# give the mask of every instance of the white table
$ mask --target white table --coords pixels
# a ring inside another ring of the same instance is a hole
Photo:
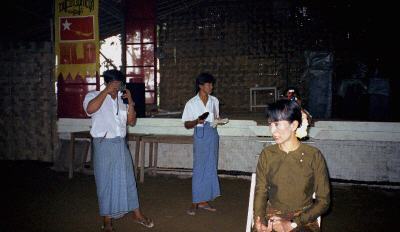
[[[277,88],[275,87],[254,87],[250,88],[250,111],[251,111],[256,107],[265,107],[268,105],[258,104],[257,106],[257,91],[264,91],[273,90],[274,92],[274,101],[278,100],[277,99]]]

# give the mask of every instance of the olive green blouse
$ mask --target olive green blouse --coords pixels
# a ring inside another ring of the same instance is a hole
[[[294,151],[287,153],[279,149],[278,145],[274,145],[264,148],[259,157],[256,174],[257,175],[256,182],[254,202],[254,218],[260,217],[264,223],[269,220],[266,215],[267,205],[284,213],[302,210],[301,214],[293,219],[298,225],[303,225],[314,220],[328,209],[330,202],[330,186],[328,173],[324,159],[321,153],[317,148],[304,144],[300,144],[299,148]],[[315,191],[317,199],[313,202],[312,196]]]

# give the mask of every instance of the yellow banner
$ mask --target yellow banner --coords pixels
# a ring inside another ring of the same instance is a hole
[[[98,16],[99,0],[82,0],[78,1],[74,0],[55,0],[55,41],[56,63],[56,78],[61,74],[65,79],[70,75],[74,80],[77,76],[86,77],[94,77],[99,69],[99,35]]]

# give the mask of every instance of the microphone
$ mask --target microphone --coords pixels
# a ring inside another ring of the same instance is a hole
[[[210,112],[206,112],[204,113],[197,118],[200,120],[204,120],[208,117],[209,113]]]
[[[119,91],[123,92],[121,93],[124,94],[126,93],[126,84],[123,82],[121,82],[121,84],[119,88]],[[128,104],[128,100],[127,98],[123,98],[121,95],[121,99],[122,99],[124,104]]]

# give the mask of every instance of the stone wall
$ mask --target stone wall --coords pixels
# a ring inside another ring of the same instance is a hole
[[[15,160],[31,160],[52,161],[53,157],[53,153],[57,146],[58,138],[56,124],[56,104],[54,74],[53,75],[54,59],[51,43],[4,44],[0,45],[0,102],[1,106],[0,119],[0,159]]]
[[[276,86],[281,93],[289,86],[297,86],[303,94],[307,88],[307,84],[302,75],[304,67],[304,51],[311,48],[310,42],[312,37],[301,25],[300,19],[289,14],[290,7],[286,1],[259,2],[238,0],[229,2],[221,1],[207,1],[191,8],[159,19],[159,48],[158,55],[160,59],[160,108],[170,110],[183,110],[184,104],[194,93],[194,79],[201,72],[208,72],[214,75],[217,80],[214,93],[220,100],[222,109],[232,111],[248,111],[250,97],[249,88],[257,86]],[[270,99],[270,96],[257,96],[257,102],[262,105],[261,99]]]

